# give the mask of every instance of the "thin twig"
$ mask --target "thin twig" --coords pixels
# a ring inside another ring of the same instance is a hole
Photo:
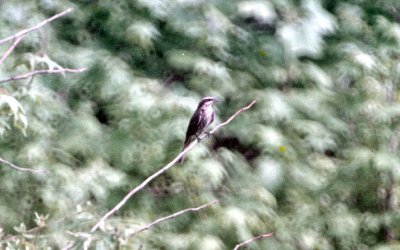
[[[26,36],[24,35],[26,34],[22,35],[16,38],[12,45],[9,48],[3,55],[0,60],[0,64],[4,63],[3,62],[15,48],[21,40],[22,39]]]
[[[79,73],[87,70],[86,68],[72,69],[67,68],[64,68],[60,69],[56,69],[38,70],[32,71],[21,75],[12,77],[7,79],[1,80],[0,79],[0,84],[4,83],[4,82],[20,80],[26,79],[32,76],[42,74],[58,74],[67,72],[68,73]]]
[[[73,242],[71,241],[66,243],[68,244],[61,249],[63,250],[68,250],[72,248],[73,244]]]
[[[136,234],[149,229],[156,224],[157,224],[166,220],[168,220],[174,218],[183,214],[190,211],[192,212],[199,211],[199,210],[211,205],[218,203],[218,199],[198,207],[190,208],[185,209],[177,212],[168,216],[160,218],[156,220],[151,223],[144,226],[132,233],[127,235],[127,238],[132,236]]]
[[[242,112],[251,108],[256,102],[256,100],[253,100],[250,104],[245,107],[240,109],[233,115],[227,120],[224,122],[218,125],[213,129],[209,132],[209,134],[213,134],[216,131],[221,127],[226,125],[231,122],[234,118]]]
[[[273,235],[273,233],[270,233],[266,234],[262,234],[250,239],[245,241],[241,243],[236,245],[233,250],[236,250],[243,246],[244,246],[250,243],[259,239],[265,238],[269,237]]]
[[[48,23],[58,18],[67,14],[72,11],[73,11],[73,8],[70,8],[49,18],[32,27],[21,31],[9,37],[0,40],[0,45],[6,42],[20,37],[25,35],[30,32],[38,29]]]
[[[74,8],[70,8],[49,18],[30,28],[23,30],[12,36],[0,40],[0,45],[8,41],[13,40],[15,41],[13,43],[0,59],[0,64],[4,63],[3,62],[10,54],[24,37],[30,32],[38,29],[44,25],[68,13],[72,11],[73,9]]]
[[[120,209],[134,194],[142,189],[151,181],[166,171],[174,165],[178,160],[195,146],[198,142],[198,140],[194,140],[194,141],[173,159],[172,161],[142,182],[142,183],[130,191],[115,207],[108,212],[95,224],[91,230],[92,233],[96,231],[104,222],[105,220]],[[256,102],[254,99],[250,104],[243,108],[239,110],[234,114],[226,121],[220,124],[208,133],[212,134],[220,128],[228,124],[237,116],[242,112],[252,107]],[[202,139],[208,135],[203,135],[198,138]]]
[[[1,158],[0,159],[0,164],[4,164],[8,166],[9,167],[21,172],[25,172],[40,173],[48,173],[48,171],[46,170],[38,170],[26,168],[24,168],[17,166],[14,164],[8,161]]]

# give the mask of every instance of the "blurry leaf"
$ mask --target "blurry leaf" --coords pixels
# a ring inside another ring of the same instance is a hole
[[[348,55],[353,62],[360,65],[365,68],[365,69],[370,70],[374,69],[376,66],[376,58],[371,54],[367,52],[365,52],[355,44],[347,44],[344,48],[344,50]]]
[[[400,44],[400,25],[396,23],[391,22],[384,17],[382,16],[378,16],[376,21],[377,23],[377,27],[378,31],[380,31],[384,37],[388,39],[392,39],[397,43],[395,44]]]
[[[199,60],[195,63],[194,67],[194,71],[199,74],[201,75],[205,75],[218,79],[222,81],[230,81],[231,79],[229,73],[225,67],[223,65],[211,62],[212,61],[204,60]]]
[[[257,166],[257,172],[262,184],[266,187],[267,190],[274,191],[278,189],[284,180],[283,177],[283,171],[281,165],[277,162],[272,159],[268,158],[264,158],[262,159],[258,159],[256,164]]]
[[[359,233],[360,227],[358,219],[354,216],[348,213],[344,212],[339,212],[339,213],[332,215],[332,216],[329,222],[329,233],[333,234],[334,236],[343,238],[352,242],[356,242]]]
[[[29,62],[30,69],[33,70],[43,68],[44,65],[45,67],[44,66],[45,69],[56,70],[63,69],[63,67],[61,66],[56,62],[51,59],[48,55],[44,54],[38,54],[38,55],[30,53],[28,53],[24,55],[24,59]],[[60,73],[64,76],[65,76],[65,73]]]
[[[270,152],[278,151],[281,146],[285,144],[285,139],[281,132],[272,127],[268,127],[260,125],[257,130],[256,133],[256,137],[259,141],[259,146],[261,146],[265,151]]]
[[[167,14],[167,7],[169,3],[169,1],[159,0],[154,0],[150,1],[144,0],[136,0],[137,4],[141,7],[147,8],[154,16],[159,17],[165,17]]]
[[[341,31],[346,33],[347,32],[351,33],[352,34],[360,34],[364,32],[367,27],[367,25],[363,19],[364,17],[364,13],[363,9],[359,6],[348,3],[340,3],[338,7],[337,8],[337,15],[339,20],[342,24],[341,27]]]
[[[226,210],[224,215],[223,216],[225,223],[234,227],[235,228],[235,232],[237,235],[239,239],[243,240],[247,239],[251,237],[251,234],[248,227],[247,226],[246,220],[247,216],[246,213],[238,208],[234,207],[229,207],[224,210]]]
[[[317,57],[321,55],[323,42],[322,36],[333,32],[336,27],[336,22],[334,17],[320,6],[320,3],[315,0],[305,0],[303,6],[306,12],[306,17],[292,23],[288,23],[284,25],[277,31],[280,38],[285,45],[288,51],[295,56],[304,56]]]
[[[331,88],[333,84],[333,83],[329,75],[320,68],[317,66],[313,64],[307,64],[306,68],[305,69],[306,73],[310,79],[312,79],[319,87],[324,88]]]
[[[28,124],[28,123],[27,119],[25,115],[25,111],[21,104],[13,97],[9,95],[1,94],[0,95],[0,114],[2,114],[7,117],[12,115],[13,119],[13,125],[17,128],[25,135],[26,135],[26,131]],[[3,127],[5,129],[9,128],[9,126],[4,124]],[[5,123],[5,120],[3,120],[2,123]]]
[[[177,50],[170,50],[168,54],[168,62],[171,66],[180,70],[192,70],[195,64],[201,60],[201,56],[195,54],[189,51]]]
[[[49,214],[45,215],[39,215],[36,211],[35,214],[35,222],[38,227],[42,227],[46,226],[46,221],[49,217]]]
[[[127,30],[127,36],[128,40],[142,47],[143,48],[148,49],[153,47],[153,42],[160,34],[156,27],[151,23],[147,22],[138,22],[131,24]]]
[[[275,11],[273,7],[269,2],[265,1],[241,1],[243,2],[239,2],[237,6],[238,10],[238,14],[245,18],[253,18],[261,23],[271,23],[275,21],[276,15]]]
[[[21,223],[18,227],[14,227],[14,230],[19,233],[25,233],[27,229],[25,224],[23,223]]]
[[[212,160],[203,160],[202,163],[198,167],[200,176],[202,177],[205,183],[209,183],[213,188],[216,188],[221,185],[223,180],[226,175],[226,172],[224,168],[219,162]]]
[[[275,91],[269,91],[265,96],[265,101],[264,99],[265,105],[267,107],[264,108],[265,116],[267,121],[272,121],[276,122],[288,120],[293,118],[294,114],[294,111],[287,101],[285,95],[279,92]]]
[[[222,241],[218,238],[212,235],[206,235],[201,241],[197,249],[203,249],[216,250],[220,250],[224,249],[224,245]]]

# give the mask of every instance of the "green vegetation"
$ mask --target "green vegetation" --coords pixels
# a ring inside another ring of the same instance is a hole
[[[0,163],[0,249],[60,249],[69,245],[73,249],[203,249],[207,250],[232,249],[239,243],[258,235],[272,232],[274,236],[252,242],[247,249],[400,249],[400,160],[399,156],[400,112],[398,85],[400,78],[400,2],[396,0],[375,1],[371,0],[285,0],[156,0],[86,1],[17,0],[0,2],[0,41],[71,7],[73,11],[27,34],[0,65],[0,81],[35,70],[51,70],[88,68],[84,72],[38,75],[24,79],[0,83],[0,158],[21,167],[48,171],[44,173],[22,172]],[[184,163],[173,167],[135,195],[95,233],[90,233],[91,228],[131,190],[174,158],[180,151],[189,119],[202,96],[217,96],[225,100],[217,106],[217,119],[211,127],[221,122],[254,99],[258,103],[189,152]],[[146,224],[186,208],[201,206],[216,199],[220,202],[199,210],[183,214],[130,237],[125,237]],[[14,41],[0,44],[0,59]]]

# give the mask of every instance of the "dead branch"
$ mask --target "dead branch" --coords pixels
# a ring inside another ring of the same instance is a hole
[[[4,164],[8,166],[9,167],[21,172],[25,172],[40,173],[48,173],[48,171],[46,170],[37,170],[33,169],[25,168],[20,167],[8,161],[1,158],[0,159],[0,164]]]
[[[14,35],[8,37],[1,40],[0,41],[0,45],[6,42],[20,37],[25,35],[30,32],[38,29],[50,22],[58,18],[67,14],[72,11],[73,11],[73,8],[70,8],[49,18],[30,28],[23,30],[19,32]]]
[[[8,41],[13,40],[14,40],[13,44],[11,45],[1,58],[0,60],[0,64],[4,63],[3,62],[15,48],[19,43],[28,33],[38,29],[50,22],[67,14],[72,11],[73,11],[73,8],[70,8],[49,18],[30,28],[21,31],[17,33],[16,34],[0,40],[0,45]]]
[[[18,44],[25,36],[26,35],[22,35],[22,36],[17,37],[13,43],[0,59],[0,64],[4,63],[3,62],[15,48]]]
[[[1,80],[0,79],[0,84],[4,83],[4,82],[20,80],[26,79],[30,77],[35,75],[52,74],[62,74],[67,72],[68,73],[78,73],[83,72],[87,70],[86,68],[72,69],[66,68],[62,68],[60,69],[56,69],[38,70],[32,71],[21,75],[12,77],[7,79]]]
[[[95,224],[91,230],[92,233],[96,231],[104,222],[105,220],[120,209],[134,194],[142,189],[151,181],[166,171],[174,165],[178,160],[195,146],[198,142],[198,140],[194,140],[189,146],[175,157],[172,161],[152,175],[150,176],[139,185],[130,191],[115,207],[108,212]],[[256,102],[254,99],[250,104],[245,107],[240,109],[227,120],[225,122],[218,125],[212,130],[208,133],[213,135],[217,130],[231,122],[232,120],[242,112],[251,108]],[[204,139],[207,135],[203,134],[205,135],[200,136],[199,139]]]
[[[144,226],[132,233],[127,235],[127,239],[128,238],[136,234],[149,229],[156,224],[163,222],[163,221],[171,219],[181,215],[187,212],[195,212],[200,210],[208,206],[218,203],[218,199],[198,207],[190,208],[185,209],[177,212],[168,216],[160,218]]]
[[[220,128],[226,125],[231,122],[234,118],[242,112],[251,108],[256,102],[256,100],[253,100],[249,105],[245,107],[240,109],[233,115],[227,120],[224,122],[218,125],[213,129],[208,133],[211,134],[212,134]],[[208,135],[205,135],[201,138],[205,138],[203,137]]]
[[[245,241],[241,243],[236,245],[233,250],[236,250],[243,246],[248,245],[250,243],[259,239],[265,238],[269,237],[273,235],[273,233],[270,233],[266,234],[262,234],[250,239]]]
[[[73,246],[73,242],[71,241],[69,242],[67,242],[66,246],[63,247],[62,250],[70,250]]]

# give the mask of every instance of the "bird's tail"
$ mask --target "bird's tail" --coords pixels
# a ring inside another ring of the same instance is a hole
[[[183,156],[182,156],[178,159],[177,163],[180,163],[178,164],[183,163],[185,157]]]
[[[185,140],[184,144],[181,150],[182,153],[192,141],[188,139],[186,140]],[[183,163],[184,159],[185,159],[185,155],[183,155],[178,159],[177,163]]]
[[[178,164],[183,163],[185,156],[183,155],[178,159],[177,163],[180,163]],[[185,148],[185,147],[180,151],[182,152]]]

